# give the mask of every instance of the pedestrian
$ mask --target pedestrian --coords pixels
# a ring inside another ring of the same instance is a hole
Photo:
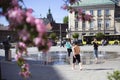
[[[102,39],[101,42],[102,46],[104,46],[104,41],[106,40]]]
[[[73,61],[72,68],[74,71],[75,67],[76,59],[79,65],[79,69],[82,70],[82,64],[80,54],[80,48],[77,43],[78,42],[74,42],[73,45]]]
[[[11,44],[10,43],[11,37],[10,36],[6,36],[8,37],[3,41],[3,45],[5,52],[5,60],[8,61],[9,61],[9,55]]]
[[[96,38],[95,37],[93,41],[94,53],[93,51],[95,58],[95,63],[99,62],[98,61],[98,43]]]
[[[69,64],[70,62],[70,55],[72,51],[72,49],[71,40],[69,39],[68,38],[65,44],[66,48],[67,48],[68,58]]]
[[[64,47],[65,43],[66,43],[65,40],[62,40],[61,45],[61,47]]]

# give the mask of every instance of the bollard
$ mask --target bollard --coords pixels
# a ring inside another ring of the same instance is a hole
[[[12,57],[11,52],[13,51],[9,50],[8,57],[8,61],[11,61],[12,59]]]

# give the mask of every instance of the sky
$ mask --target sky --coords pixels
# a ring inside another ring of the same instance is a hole
[[[34,10],[33,15],[34,16],[37,18],[42,18],[47,16],[48,10],[50,7],[52,15],[54,20],[55,20],[56,23],[62,23],[63,22],[63,18],[68,15],[68,12],[62,9],[61,10],[61,6],[65,3],[64,2],[63,0],[23,0],[26,7],[28,8],[32,8]],[[8,25],[8,24],[4,17],[0,17],[0,24]]]

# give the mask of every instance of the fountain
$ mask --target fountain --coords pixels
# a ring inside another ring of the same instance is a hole
[[[47,62],[47,64],[55,65],[68,64],[69,64],[67,60],[68,59],[67,55],[67,51],[52,51],[46,54],[42,53],[35,54],[31,54],[27,57],[24,58],[28,59],[41,62],[41,64],[44,64],[42,63]],[[106,60],[113,59],[119,57],[120,55],[116,52],[101,51],[100,50],[98,54],[99,58],[99,63],[102,63]],[[88,65],[89,64],[93,64],[94,62],[94,58],[93,51],[81,51],[81,55],[80,53],[81,57],[82,63]],[[71,56],[71,61],[72,59],[72,54]]]

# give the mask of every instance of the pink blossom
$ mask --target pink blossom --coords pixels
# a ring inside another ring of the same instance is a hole
[[[81,8],[78,9],[78,13],[80,16],[83,12],[83,9]]]
[[[26,47],[25,43],[21,42],[19,42],[18,44],[18,48],[19,47],[23,49],[26,49]]]
[[[29,8],[28,7],[27,12],[32,13],[33,11],[33,9],[32,8]]]
[[[12,0],[11,4],[14,6],[19,6],[18,1],[19,0]]]
[[[28,78],[30,76],[30,72],[29,71],[26,71],[18,73],[25,78]]]
[[[26,70],[29,70],[29,64],[26,63],[25,66]]]
[[[43,20],[39,19],[35,19],[35,23],[36,25],[41,24],[43,24]]]
[[[33,9],[29,8],[28,10],[27,8],[26,15],[27,16],[31,16],[33,11]]]
[[[90,14],[86,14],[85,16],[85,20],[88,21],[90,21],[92,17]]]
[[[41,37],[36,37],[36,39],[35,37],[33,41],[36,46],[41,46],[39,45],[43,42],[42,41]]]
[[[41,33],[45,33],[46,31],[46,26],[42,23],[36,25],[36,30]]]
[[[17,53],[15,56],[15,60],[18,61],[19,57],[20,59],[22,55],[21,53]]]
[[[23,41],[27,41],[30,37],[30,36],[29,32],[25,29],[22,30],[18,32],[18,33],[20,37]]]
[[[48,40],[47,45],[49,48],[52,46],[52,42],[50,41],[49,42]]]
[[[34,23],[35,19],[33,16],[29,15],[28,17],[27,15],[26,22],[31,24],[32,25],[36,24]]]
[[[61,8],[65,10],[68,8],[68,5],[64,4]]]
[[[9,20],[13,23],[20,24],[23,22],[24,16],[24,11],[19,8],[15,7],[17,8],[12,9],[8,11],[8,16]]]

